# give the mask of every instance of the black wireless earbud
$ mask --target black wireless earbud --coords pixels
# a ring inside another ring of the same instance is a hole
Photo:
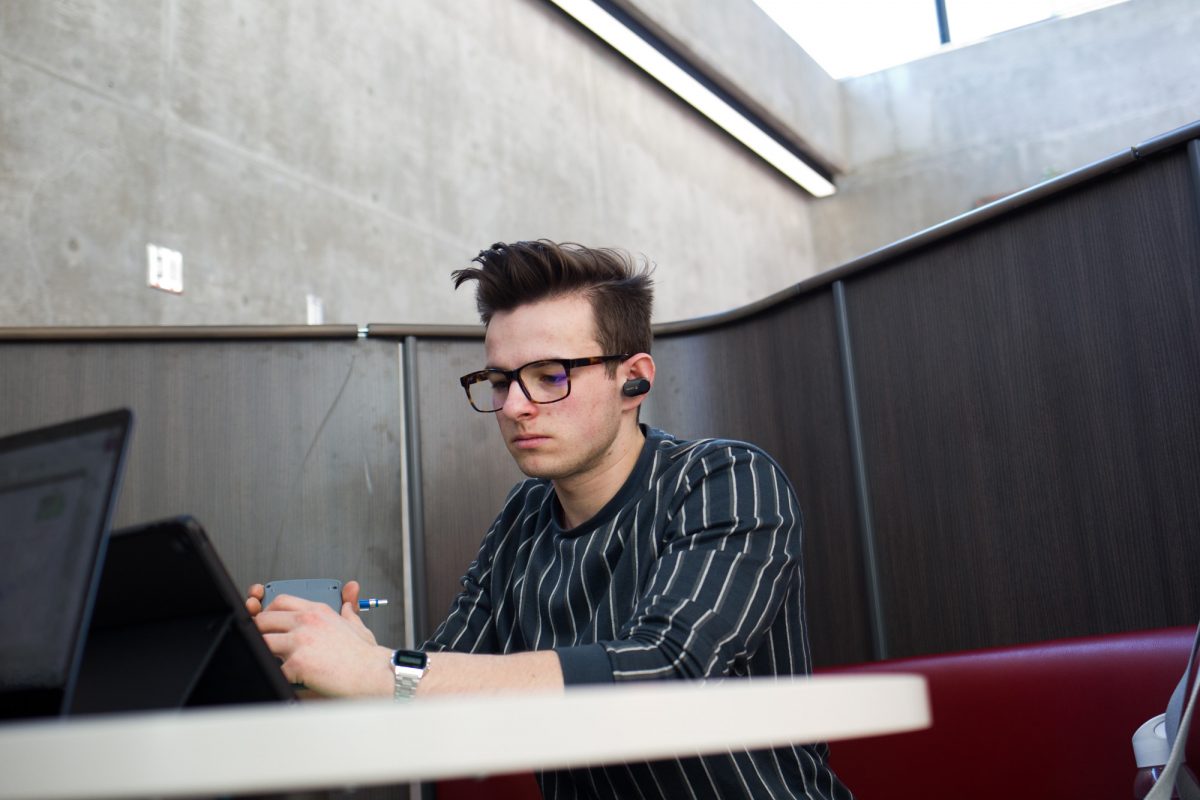
[[[633,397],[646,394],[650,391],[651,385],[650,381],[644,378],[627,380],[622,387],[622,394],[627,397]]]

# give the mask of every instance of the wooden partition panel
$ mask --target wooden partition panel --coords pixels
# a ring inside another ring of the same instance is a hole
[[[402,530],[403,503],[399,366],[396,343],[349,339],[344,341],[45,342],[0,344],[0,433],[14,432],[121,406],[132,408],[136,420],[116,521],[118,527],[188,512],[202,523],[236,583],[305,577],[358,578],[368,594],[389,599],[393,604],[365,618],[382,642],[401,642],[404,630]]]
[[[1185,153],[1179,149],[1138,166],[1097,179],[1047,201],[1004,215],[846,281],[888,626],[896,656],[1194,622],[1200,603],[1200,344],[1200,220]]]
[[[783,304],[756,316],[718,328],[659,338],[654,347],[659,375],[644,407],[643,420],[687,438],[718,436],[748,441],[762,446],[778,460],[795,487],[805,516],[804,549],[808,619],[814,658],[818,665],[870,660],[872,656],[860,534],[856,519],[846,417],[831,294],[827,289]]]
[[[524,477],[515,466],[500,436],[494,415],[473,411],[457,378],[482,366],[484,360],[482,339],[422,339],[417,346],[416,370],[421,458],[420,488],[424,507],[423,521],[425,598],[424,628],[418,631],[421,638],[428,636],[445,617],[460,588],[460,580],[476,553],[485,533],[499,511],[509,490]]]

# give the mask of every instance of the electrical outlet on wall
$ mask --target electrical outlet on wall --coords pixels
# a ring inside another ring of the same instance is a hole
[[[306,294],[306,320],[308,325],[320,325],[324,324],[324,308],[322,299],[318,296],[313,294]]]
[[[147,248],[148,272],[148,286],[179,295],[183,292],[182,269],[182,256],[180,252],[164,247],[148,243]]]

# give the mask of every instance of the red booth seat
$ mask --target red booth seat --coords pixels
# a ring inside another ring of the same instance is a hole
[[[921,732],[832,742],[832,766],[860,800],[1013,800],[1017,798],[1086,798],[1090,800],[1130,800],[1135,769],[1130,737],[1140,724],[1163,711],[1184,669],[1195,632],[1182,627],[1081,638],[877,662],[819,670],[818,674],[881,672],[916,672],[928,679],[934,726]],[[442,782],[438,784],[437,800],[535,800],[540,796],[531,774]],[[1193,725],[1188,752],[1191,764],[1200,759],[1200,725]]]
[[[831,766],[861,800],[952,799],[988,800],[1064,797],[1094,800],[1130,800],[1136,767],[1130,739],[1139,725],[1165,710],[1172,691],[1182,675],[1195,633],[1191,628],[1169,628],[860,664],[819,671],[824,674],[900,671],[921,673],[928,679],[933,727],[914,733],[831,743]],[[1189,762],[1196,763],[1200,741],[1194,724],[1189,741]]]

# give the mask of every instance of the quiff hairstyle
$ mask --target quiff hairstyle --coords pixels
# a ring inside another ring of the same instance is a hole
[[[471,260],[481,266],[455,270],[452,275],[456,289],[468,280],[476,280],[476,303],[482,322],[487,326],[496,312],[506,312],[526,304],[572,294],[579,294],[590,300],[595,320],[597,341],[605,354],[650,352],[652,336],[650,323],[653,295],[652,267],[648,264],[639,265],[624,251],[608,248],[589,248],[573,243],[560,244],[543,240],[494,244]],[[609,374],[615,374],[616,364],[608,364]],[[562,354],[571,357],[585,354]]]

